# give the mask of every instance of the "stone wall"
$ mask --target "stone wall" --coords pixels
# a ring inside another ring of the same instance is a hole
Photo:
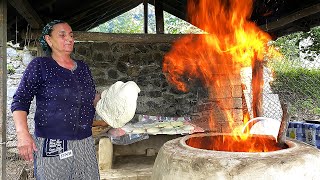
[[[241,83],[239,74],[234,74],[231,78],[227,78],[221,93],[209,95],[209,89],[202,87],[201,83],[193,84],[189,92],[184,93],[179,91],[173,86],[167,82],[165,76],[162,72],[162,61],[164,56],[171,48],[174,41],[182,35],[162,35],[161,37],[154,35],[110,35],[106,34],[108,41],[91,41],[79,42],[75,43],[74,58],[83,60],[89,65],[98,90],[101,91],[117,81],[133,81],[137,83],[141,90],[139,94],[137,106],[136,115],[142,114],[168,116],[191,116],[193,120],[205,129],[209,128],[208,121],[211,121],[211,131],[222,132],[229,132],[228,123],[228,119],[222,111],[228,110],[236,121],[235,125],[242,123],[242,94]],[[8,120],[10,132],[14,132],[10,107],[11,100],[26,66],[37,52],[33,51],[16,51],[12,48],[8,48],[8,63],[16,71],[12,75],[8,74]],[[33,104],[29,117],[29,126],[33,131],[33,124],[32,120],[34,111],[34,106]]]
[[[16,137],[13,119],[12,118],[12,114],[10,108],[12,100],[12,98],[19,84],[19,83],[24,71],[31,60],[36,56],[37,53],[34,49],[33,51],[29,50],[19,50],[13,47],[9,46],[7,48],[7,66],[8,70],[7,81],[7,127],[6,125],[7,131],[7,141],[8,141],[7,145],[8,149],[13,148],[12,150],[17,150],[14,148],[16,145]],[[33,100],[30,109],[31,107],[30,112],[28,116],[28,126],[30,130],[30,134],[34,132],[34,126],[33,119],[35,111],[35,104]]]
[[[201,83],[193,84],[189,92],[184,93],[179,91],[172,85],[167,82],[165,76],[162,72],[162,61],[165,54],[170,50],[175,39],[179,38],[181,35],[162,35],[161,40],[159,36],[149,35],[141,35],[137,40],[137,36],[123,35],[118,38],[114,35],[108,35],[114,38],[108,38],[109,41],[89,42],[80,42],[75,45],[75,58],[85,60],[90,67],[98,89],[101,91],[117,81],[133,81],[137,83],[141,90],[139,95],[136,114],[158,115],[165,116],[190,116],[202,127],[209,129],[208,120],[213,116],[211,130],[219,132],[230,132],[229,125],[226,115],[222,111],[228,111],[236,122],[235,125],[242,123],[243,116],[242,109],[242,96],[241,80],[239,72],[229,77],[225,74],[220,74],[220,76],[226,76],[224,84],[219,93],[209,93],[207,88],[202,87]]]
[[[162,43],[154,42],[149,38],[144,42],[135,43],[117,42],[83,42],[75,44],[75,58],[84,60],[90,67],[98,90],[102,90],[106,88],[117,81],[121,81],[125,82],[129,81],[133,81],[137,83],[141,90],[139,95],[136,114],[160,115],[167,116],[182,116],[189,115],[192,111],[193,106],[192,102],[196,100],[196,94],[179,92],[167,82],[165,76],[162,72],[162,61],[164,54],[170,50],[172,42]]]

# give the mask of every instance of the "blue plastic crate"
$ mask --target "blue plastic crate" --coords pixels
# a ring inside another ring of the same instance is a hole
[[[288,128],[287,131],[287,137],[288,137],[299,140],[300,141],[304,141],[305,143],[306,138],[305,134],[305,130],[304,123],[302,122],[289,122]]]
[[[320,124],[311,123],[301,122],[289,122],[287,133],[286,132],[287,136],[288,137],[301,141],[305,142],[318,148],[320,148]]]

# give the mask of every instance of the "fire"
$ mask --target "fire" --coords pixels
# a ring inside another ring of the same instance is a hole
[[[266,43],[271,40],[270,36],[257,27],[255,23],[249,21],[252,12],[253,0],[193,0],[188,2],[188,12],[192,23],[207,32],[207,34],[201,35],[188,35],[178,40],[174,43],[170,52],[164,56],[163,71],[167,76],[167,80],[174,85],[181,91],[187,91],[195,80],[201,80],[202,84],[213,94],[221,93],[223,84],[230,81],[232,75],[239,74],[241,68],[258,64],[262,64],[263,58],[269,48]],[[234,141],[246,141],[250,144],[253,138],[249,138],[250,134],[245,134],[240,131],[241,127],[234,128],[233,116],[229,111],[225,111],[225,116],[228,120],[229,126],[233,128]],[[254,86],[253,93],[259,95],[263,82],[257,79]],[[209,122],[209,127],[213,127],[214,117],[210,117]],[[245,122],[249,116],[245,116]],[[232,151],[232,145],[230,145],[230,151]]]
[[[219,151],[240,152],[267,152],[280,150],[282,149],[270,136],[260,135],[249,136],[246,140],[240,139],[237,141],[234,140],[235,136],[225,135],[220,135],[216,134],[218,135],[194,137],[193,137],[187,140],[186,143],[188,145],[195,148],[202,149]],[[249,142],[255,142],[253,143],[247,143]]]

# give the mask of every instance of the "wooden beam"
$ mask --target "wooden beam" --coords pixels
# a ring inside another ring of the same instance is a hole
[[[159,34],[164,34],[164,26],[163,9],[163,2],[160,0],[154,0],[155,8],[156,25],[156,33]]]
[[[144,8],[144,33],[146,33],[147,35],[148,31],[148,0],[144,0],[143,2]]]
[[[120,1],[112,1],[114,2],[111,6],[107,6],[97,9],[93,9],[89,16],[86,17],[81,19],[81,21],[77,22],[71,23],[72,28],[79,30],[86,30],[86,31],[109,20],[122,14],[134,8],[140,4],[142,3],[140,1],[132,0],[126,0],[125,3],[124,3]],[[93,19],[91,16],[94,14],[97,14],[97,18]],[[101,11],[106,12],[106,13],[102,15],[98,13]]]
[[[1,161],[1,167],[0,178],[1,180],[5,180],[6,178],[6,134],[7,112],[7,60],[7,50],[6,52],[7,45],[6,47],[7,39],[7,0],[0,0],[0,106],[1,110],[0,117],[0,129],[1,127],[0,143],[1,153],[0,157]]]
[[[80,41],[81,42],[86,41],[107,42],[128,43],[134,43],[159,42],[166,42],[175,41],[185,35],[181,34],[114,34],[106,33],[92,32],[78,31],[74,31],[74,36],[76,41]],[[32,30],[30,36],[34,38],[36,38],[31,40],[33,40],[37,39],[41,35],[41,31],[39,30]],[[202,35],[197,35],[200,36]]]
[[[31,6],[27,0],[9,0],[9,2],[17,11],[21,16],[23,16],[33,29],[40,29],[43,25],[44,24],[40,17],[39,16],[36,12]]]
[[[269,32],[269,31],[271,32],[287,25],[293,23],[293,22],[304,18],[320,12],[320,3],[317,4],[291,14],[276,21],[268,23],[265,24],[260,26],[264,31]]]

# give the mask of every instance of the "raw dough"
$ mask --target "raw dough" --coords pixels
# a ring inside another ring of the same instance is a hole
[[[157,123],[156,126],[157,127],[161,128],[166,126],[170,123],[164,122],[159,122],[161,123]]]
[[[151,127],[153,128],[148,128],[147,131],[147,133],[154,134],[158,133],[160,130],[160,129],[156,127]]]
[[[183,122],[179,121],[175,121],[171,122],[171,124],[174,128],[175,127],[183,126]]]
[[[133,129],[132,132],[134,134],[138,134],[145,133],[145,129],[141,128],[135,128],[137,129]]]
[[[177,132],[174,128],[170,129],[164,129],[164,127],[161,131],[163,132],[161,133],[168,134],[176,134]]]
[[[171,124],[167,124],[167,125],[162,128],[164,129],[173,129],[174,128]]]
[[[138,94],[140,91],[140,89],[135,82],[131,81],[124,83],[122,81],[118,81],[112,85],[111,85],[109,89],[102,91],[101,98],[98,102],[96,108],[97,114],[113,128],[118,128],[123,126],[133,118],[136,110],[137,100]]]
[[[191,131],[194,130],[194,126],[190,125],[185,125],[183,128],[183,130],[187,131]]]

